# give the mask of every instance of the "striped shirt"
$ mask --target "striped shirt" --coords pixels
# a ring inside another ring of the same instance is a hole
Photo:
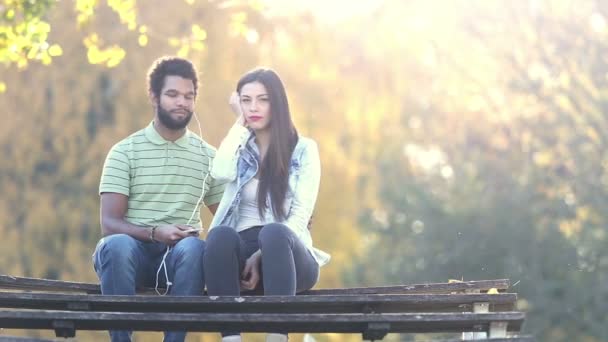
[[[192,214],[203,190],[203,179],[205,183],[203,201],[207,206],[219,203],[223,194],[225,183],[214,180],[209,174],[209,159],[213,160],[217,150],[188,129],[183,136],[174,142],[165,140],[156,130],[152,123],[145,128],[135,133],[113,146],[106,158],[104,165],[99,188],[99,193],[109,192],[118,193],[128,196],[128,209],[125,218],[128,222],[143,226],[153,226],[165,224],[187,224],[192,215],[192,219],[189,224],[196,227],[201,227],[200,212],[200,204],[196,209],[196,213]]]

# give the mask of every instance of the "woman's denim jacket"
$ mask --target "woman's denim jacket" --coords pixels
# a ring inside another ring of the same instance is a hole
[[[320,180],[320,160],[317,144],[309,138],[300,137],[292,154],[289,171],[289,188],[284,203],[284,207],[287,214],[285,220],[276,220],[271,209],[265,210],[265,222],[273,222],[282,223],[292,230],[295,234],[309,250],[320,267],[329,261],[330,255],[313,247],[312,239],[308,226],[314,207],[318,193]],[[243,186],[254,177],[258,169],[259,152],[254,141],[254,135],[249,130],[238,123],[235,123],[221,144],[213,161],[211,176],[218,180],[228,181],[223,196],[212,221],[210,229],[222,225],[235,227],[238,220],[238,210]],[[271,208],[270,196],[267,196],[267,208]]]

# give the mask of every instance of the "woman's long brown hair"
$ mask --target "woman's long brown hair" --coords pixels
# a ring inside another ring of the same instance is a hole
[[[286,92],[282,82],[279,77],[273,70],[260,68],[250,71],[239,80],[236,91],[240,94],[242,87],[248,83],[258,82],[264,85],[269,97],[271,115],[270,126],[270,143],[266,154],[260,166],[259,186],[257,196],[259,216],[263,217],[267,207],[266,197],[270,195],[272,210],[275,218],[282,220],[286,218],[286,213],[283,206],[288,189],[289,167],[292,154],[298,139],[298,135],[291,118]]]

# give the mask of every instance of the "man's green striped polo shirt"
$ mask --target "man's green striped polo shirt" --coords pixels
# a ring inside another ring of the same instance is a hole
[[[128,196],[128,209],[125,219],[134,224],[144,226],[153,226],[165,224],[187,224],[201,195],[203,181],[209,172],[208,155],[212,161],[217,150],[188,129],[182,137],[174,142],[167,141],[159,135],[152,123],[145,128],[135,133],[113,146],[108,155],[105,162],[99,188],[99,193],[110,192],[119,193]],[[205,195],[202,201],[208,206],[218,203],[221,199],[225,184],[215,181],[209,174],[205,181]],[[189,225],[200,227],[200,204]]]

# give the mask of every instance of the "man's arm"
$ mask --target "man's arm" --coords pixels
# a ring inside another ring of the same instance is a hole
[[[102,235],[105,236],[116,234],[125,234],[144,242],[151,242],[150,235],[152,227],[148,228],[132,224],[125,220],[124,218],[128,208],[128,196],[117,193],[105,192],[101,194],[101,206],[100,210]],[[154,236],[155,240],[169,245],[173,245],[182,239],[191,235],[184,231],[193,228],[185,225],[161,225],[156,228]]]
[[[116,234],[125,234],[135,238],[141,241],[150,241],[150,229],[145,229],[144,227],[132,224],[128,222],[124,219],[128,206],[128,196],[117,193],[106,192],[101,194],[101,204],[100,211],[102,235],[105,236]]]
[[[218,203],[211,205],[207,206],[207,207],[212,214],[215,215],[216,212],[219,205],[219,203]]]

